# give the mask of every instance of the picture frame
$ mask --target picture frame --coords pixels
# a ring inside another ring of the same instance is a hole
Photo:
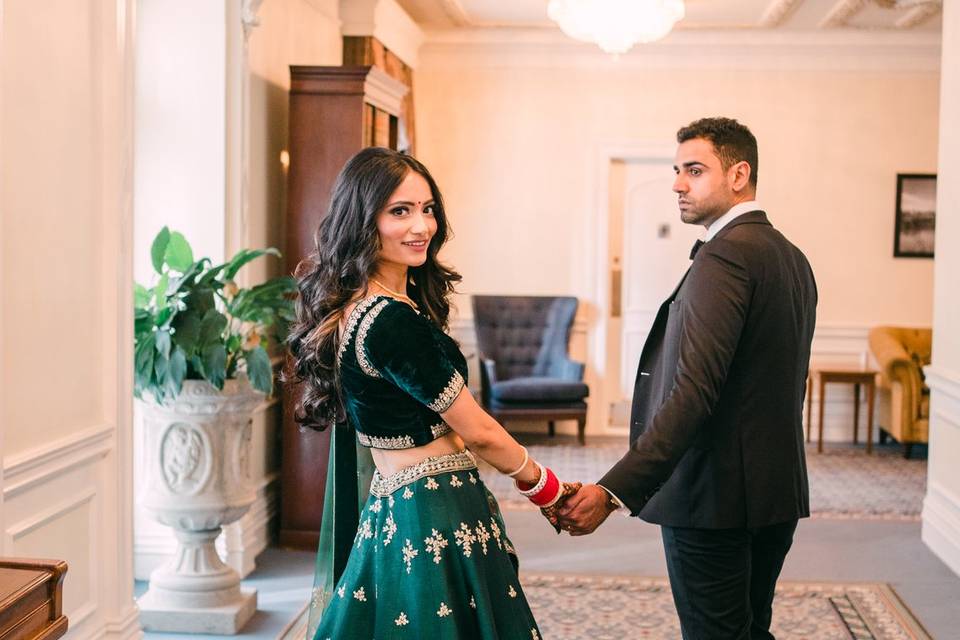
[[[895,229],[894,236],[894,257],[915,258],[934,258],[935,219],[936,215],[936,186],[937,174],[897,173]]]

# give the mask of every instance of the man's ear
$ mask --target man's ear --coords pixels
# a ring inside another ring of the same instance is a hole
[[[729,171],[730,175],[730,183],[734,191],[740,192],[748,187],[752,170],[751,167],[747,161],[740,161],[731,167]]]

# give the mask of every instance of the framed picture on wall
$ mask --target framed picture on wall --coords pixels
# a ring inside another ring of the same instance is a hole
[[[934,247],[936,196],[936,174],[897,174],[896,211],[894,247],[894,257],[907,257],[930,258],[934,257]]]

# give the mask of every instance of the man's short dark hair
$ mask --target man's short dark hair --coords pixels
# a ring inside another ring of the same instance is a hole
[[[722,117],[711,117],[697,120],[678,130],[677,135],[677,142],[681,143],[692,139],[700,138],[708,140],[713,144],[724,170],[728,169],[738,162],[745,161],[750,165],[751,171],[749,181],[755,189],[757,185],[758,163],[758,155],[756,138],[748,128],[734,119]]]

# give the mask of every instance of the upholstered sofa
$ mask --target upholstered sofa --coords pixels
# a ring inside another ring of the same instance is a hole
[[[881,376],[878,419],[882,442],[888,434],[904,445],[904,456],[909,457],[913,444],[928,442],[929,410],[929,390],[925,383],[922,368],[931,362],[932,331],[928,329],[883,326],[870,329],[868,338],[871,351],[879,366]]]

